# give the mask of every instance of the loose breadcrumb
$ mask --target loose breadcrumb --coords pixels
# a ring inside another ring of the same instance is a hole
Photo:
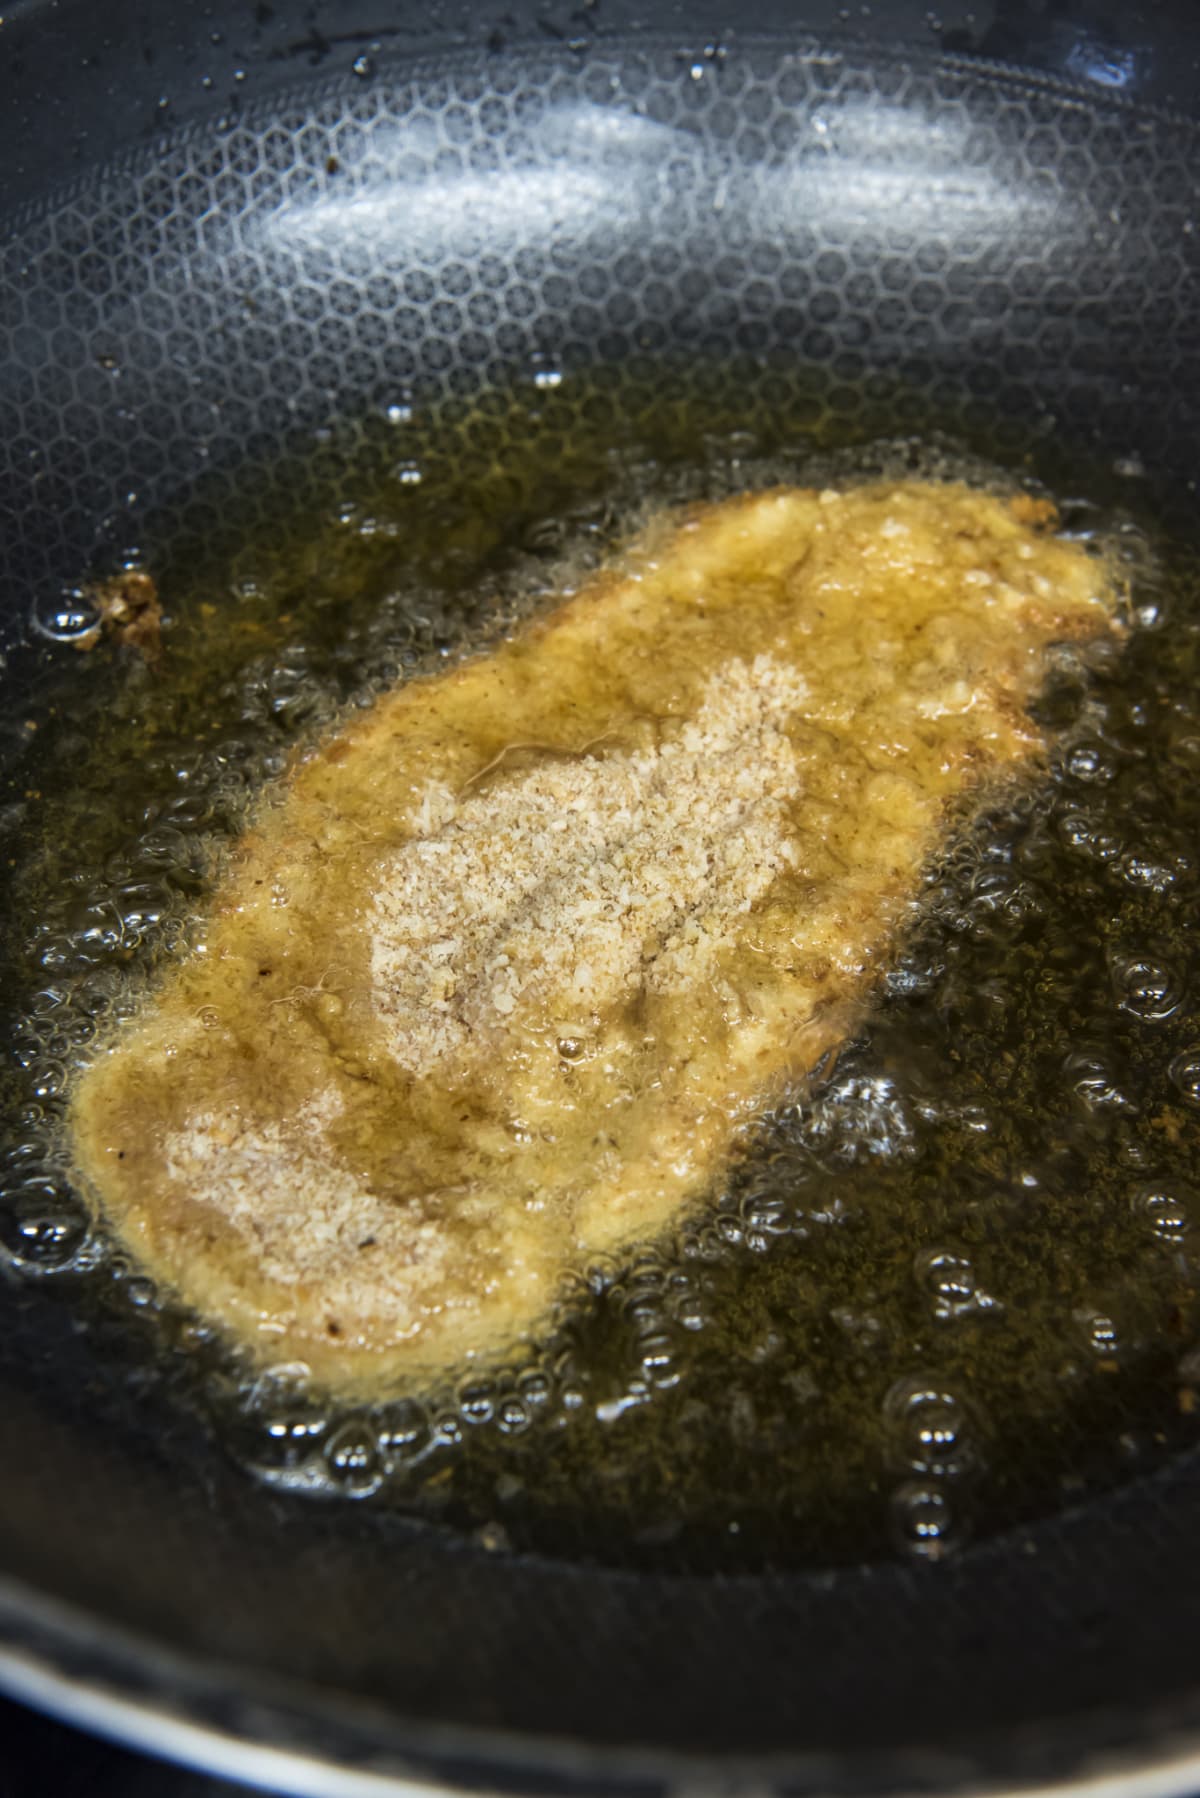
[[[96,623],[74,641],[74,648],[84,652],[91,651],[106,634],[119,645],[135,649],[152,668],[161,661],[163,612],[156,582],[147,571],[129,568],[106,581],[85,590],[96,611]]]

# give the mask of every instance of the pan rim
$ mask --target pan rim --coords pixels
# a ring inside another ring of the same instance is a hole
[[[89,1627],[92,1648],[101,1645],[106,1626],[80,1613],[76,1637],[64,1627],[60,1631],[61,1662],[0,1644],[0,1682],[19,1695],[16,1681],[32,1680],[44,1694],[44,1703],[69,1719],[79,1715],[81,1705],[97,1704],[108,1713],[128,1707],[133,1725],[146,1721],[169,1732],[182,1731],[204,1743],[224,1744],[230,1750],[268,1753],[288,1765],[308,1766],[312,1759],[189,1719],[154,1695],[139,1702],[117,1694],[104,1695],[103,1685],[81,1680],[68,1671],[70,1653],[86,1647]],[[1200,1785],[1200,1736],[1189,1734],[1145,1768],[1146,1753],[1135,1744],[1106,1755],[1136,1757],[1142,1772],[1083,1774],[1048,1783],[962,1782],[959,1791],[1017,1791],[1030,1795],[1075,1792],[1099,1795],[1117,1791],[1139,1798],[1156,1798]],[[1094,111],[1149,117],[1179,118],[1168,109],[1143,105],[1131,96],[1099,92],[1021,66],[968,56],[896,51],[889,58],[893,63],[922,65],[961,73],[974,80],[1003,82],[1017,91],[1054,94]],[[136,162],[141,167],[164,145],[193,141],[211,131],[211,120],[195,120],[177,130],[125,147],[77,182],[82,186],[113,177]],[[473,52],[447,52],[441,55],[407,56],[399,52],[381,63],[378,79],[417,83],[472,66]],[[790,34],[759,33],[738,39],[748,51],[787,42],[798,57],[860,45],[868,40],[848,35],[835,42],[832,33],[805,44]],[[671,1782],[691,1783],[692,1774],[701,1780],[716,1765],[747,1771],[768,1765],[737,1756],[701,1761],[671,1755]],[[347,86],[346,76],[286,82],[267,105],[281,97],[339,92]],[[558,1745],[554,1738],[512,1734],[502,1740],[508,1758],[526,1748],[542,1765]],[[561,66],[567,53],[538,44],[513,43],[512,50],[524,67]],[[650,54],[666,48],[667,39],[646,37],[616,38],[596,47],[596,53],[612,55],[626,49]],[[25,1621],[32,1630],[44,1629],[48,1639],[54,1632],[48,1610],[57,1602],[31,1593]],[[383,1785],[373,1778],[366,1790],[423,1793],[447,1789],[443,1786],[400,1781],[400,1776],[382,1775]],[[150,1635],[136,1642],[148,1682],[164,1664]],[[580,1746],[580,1753],[611,1768],[629,1757],[630,1750]],[[76,181],[51,188],[33,205],[37,210],[76,189]],[[88,1718],[88,1725],[127,1740],[138,1740],[136,1730],[108,1729],[102,1718]],[[486,1742],[483,1732],[454,1730],[461,1745]],[[793,1757],[776,1756],[770,1764],[779,1770],[809,1764]],[[339,1772],[338,1791],[348,1790],[347,1774],[336,1760],[324,1764]],[[1047,1736],[1066,1727],[1066,1718],[1041,1725]],[[199,1656],[191,1658],[194,1677],[205,1677],[206,1665]],[[152,1752],[174,1752],[147,1740],[142,1744]],[[192,1763],[218,1770],[208,1757]],[[419,1728],[397,1717],[396,1728]],[[126,1686],[136,1691],[136,1667]],[[888,1790],[906,1790],[903,1778]],[[648,1765],[655,1751],[647,1750],[642,1765]],[[247,107],[245,117],[252,121],[256,109]],[[329,1786],[296,1788],[324,1792]],[[22,215],[16,208],[9,222]],[[669,44],[678,55],[676,39]],[[60,1694],[61,1707],[52,1701]]]
[[[835,1790],[853,1790],[865,1798],[1043,1798],[1184,1798],[1200,1789],[1200,1725],[1190,1721],[1155,1731],[1152,1715],[1115,1747],[1073,1747],[1068,1733],[1085,1719],[1082,1712],[1025,1726],[1020,1734],[1040,1752],[1042,1770],[987,1772],[977,1739],[929,1749],[905,1744],[860,1755],[838,1749],[753,1755],[743,1752],[697,1754],[655,1746],[611,1745],[560,1735],[421,1720],[313,1681],[262,1674],[204,1654],[163,1647],[146,1633],[104,1621],[80,1607],[6,1577],[0,1579],[0,1694],[124,1747],[208,1774],[303,1798],[446,1798],[452,1794],[524,1794],[535,1777],[538,1792],[654,1794],[654,1798],[704,1798],[715,1789],[727,1798],[816,1798]],[[207,1700],[227,1703],[234,1682],[242,1711],[224,1723],[202,1715]],[[301,1719],[317,1740],[297,1746],[280,1739]],[[1044,1771],[1046,1758],[1068,1764],[1062,1773]],[[363,1749],[382,1764],[372,1768],[360,1764]]]
[[[1006,83],[1031,94],[1045,94],[1088,110],[1145,118],[1174,128],[1197,129],[1198,119],[1185,108],[1140,99],[1136,94],[1077,80],[1019,62],[959,51],[947,51],[915,41],[908,44],[880,44],[867,33],[845,27],[819,33],[807,28],[794,32],[752,27],[738,31],[728,50],[785,53],[800,58],[870,55],[874,63]],[[210,136],[221,120],[229,132],[277,110],[282,100],[303,97],[307,102],[361,90],[363,81],[342,72],[289,79],[244,101],[225,119],[220,106],[177,125],[128,141],[91,167],[54,182],[0,214],[0,242],[18,235],[58,204],[94,190],[97,183],[153,165],[165,151]],[[619,31],[591,43],[584,59],[571,49],[533,36],[513,37],[506,46],[502,62],[528,69],[541,65],[578,70],[594,59],[609,60],[633,53],[669,55],[683,67],[702,42],[650,29]],[[481,65],[477,46],[410,50],[393,44],[379,50],[368,87],[398,79],[415,84],[478,71]]]

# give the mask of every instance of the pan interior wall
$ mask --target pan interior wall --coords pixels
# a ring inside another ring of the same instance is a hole
[[[1155,514],[1168,531],[1186,517],[1196,415],[1190,127],[985,71],[764,42],[690,57],[642,45],[417,68],[376,58],[362,74],[164,141],[12,220],[0,267],[11,300],[0,328],[0,582],[5,650],[6,826],[17,840],[33,709],[49,702],[88,618],[85,580],[161,554],[220,568],[238,545],[355,507],[380,482],[419,487],[426,473],[411,446],[430,419],[442,421],[442,454],[495,464],[516,392],[542,451],[611,432],[616,369],[651,421],[708,369],[702,407],[728,461],[764,450],[736,440],[738,414],[777,419],[772,454],[847,453],[878,438],[937,434],[1068,493],[1082,456],[1095,499]],[[84,1339],[49,1289],[75,1278],[68,1254],[46,1280],[15,1286],[0,1365],[5,1463],[4,1564],[16,1577],[182,1648],[360,1693],[453,1724],[737,1750],[862,1745],[934,1740],[950,1715],[964,1734],[1126,1695],[1132,1707],[1191,1685],[1168,1620],[1189,1615],[1193,1485],[1183,1461],[1107,1500],[961,1557],[919,1583],[908,1569],[841,1572],[832,1583],[769,1574],[739,1588],[649,1578],[637,1588],[588,1566],[530,1567],[365,1508],[330,1510],[246,1484],[191,1416],[129,1366],[101,1329]],[[656,1678],[678,1641],[703,1642],[685,1684]],[[575,1638],[581,1610],[592,1620],[584,1670],[609,1707],[586,1702]],[[515,488],[508,502],[537,511],[536,494]],[[1147,1593],[1163,1603],[1149,1631]]]
[[[363,78],[189,130],[11,220],[0,269],[9,298],[0,330],[0,393],[6,420],[0,526],[5,627],[11,639],[34,617],[53,630],[69,585],[170,531],[182,500],[204,486],[211,532],[244,490],[246,465],[258,465],[263,506],[288,496],[300,510],[329,471],[313,447],[345,421],[411,405],[434,406],[519,380],[668,356],[755,365],[783,402],[819,375],[813,420],[859,436],[946,421],[1015,459],[1066,441],[1146,457],[1156,469],[1186,466],[1190,413],[1190,131],[1114,102],[1084,105],[1044,84],[989,79],[975,69],[866,60],[859,54],[713,45],[693,61],[652,49],[506,58],[484,74],[470,61],[414,74],[374,63]]]

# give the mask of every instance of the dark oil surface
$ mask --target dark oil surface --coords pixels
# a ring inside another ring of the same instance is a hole
[[[17,748],[0,799],[0,970],[16,1055],[2,1077],[5,1142],[0,1242],[14,1268],[50,1282],[103,1339],[205,1412],[230,1452],[264,1479],[291,1488],[398,1507],[479,1532],[484,1543],[705,1571],[950,1551],[978,1534],[1143,1471],[1192,1440],[1200,1389],[1200,1009],[1194,955],[1200,896],[1200,568],[1194,551],[1112,505],[1113,486],[1136,502],[1139,482],[1095,474],[1058,489],[1066,527],[1117,548],[1133,575],[1135,628],[1123,653],[1054,676],[1041,705],[1055,744],[1050,778],[950,848],[864,1031],[811,1088],[767,1118],[722,1190],[669,1241],[617,1265],[581,1269],[550,1338],[441,1394],[412,1391],[353,1414],[324,1407],[287,1368],[256,1374],[132,1268],[71,1194],[59,1122],[64,1091],[100,1034],[134,1006],[161,959],[184,951],[228,841],[293,747],[386,685],[473,647],[604,560],[653,506],[761,486],[884,472],[1013,479],[929,440],[841,450],[794,418],[735,418],[680,381],[670,406],[613,380],[581,391],[546,369],[528,390],[488,397],[454,417],[420,418],[400,403],[355,434],[320,516],[248,517],[148,554],[169,615],[160,670],[109,646],[78,656],[67,641],[87,620],[65,610],[13,732]]]

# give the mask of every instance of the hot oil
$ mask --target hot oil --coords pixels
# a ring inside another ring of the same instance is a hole
[[[1200,1337],[1194,1270],[1200,1249],[1200,1012],[1191,989],[1191,940],[1197,918],[1200,562],[1085,500],[1065,507],[1067,526],[1117,544],[1134,574],[1138,627],[1121,656],[1059,670],[1042,702],[1056,744],[1050,780],[999,808],[930,871],[922,923],[895,961],[868,1027],[811,1088],[764,1120],[721,1191],[669,1241],[618,1264],[581,1268],[548,1339],[438,1394],[413,1391],[352,1412],[325,1407],[285,1368],[253,1373],[126,1262],[72,1195],[58,1121],[71,1073],[168,956],[185,952],[224,854],[262,783],[282,771],[292,749],[386,686],[483,644],[549,595],[578,585],[654,507],[766,485],[874,473],[958,474],[1005,485],[1009,476],[926,442],[841,451],[777,416],[732,422],[684,387],[667,410],[636,393],[561,392],[542,383],[446,419],[385,415],[320,519],[250,520],[236,554],[181,541],[153,562],[168,609],[167,654],[158,674],[122,654],[50,652],[6,799],[11,890],[3,932],[21,1068],[4,1096],[14,1129],[1,1213],[7,1254],[29,1276],[50,1276],[112,1354],[155,1368],[259,1477],[293,1490],[357,1497],[479,1532],[481,1542],[704,1570],[946,1552],[978,1534],[1141,1470],[1192,1438]]]

